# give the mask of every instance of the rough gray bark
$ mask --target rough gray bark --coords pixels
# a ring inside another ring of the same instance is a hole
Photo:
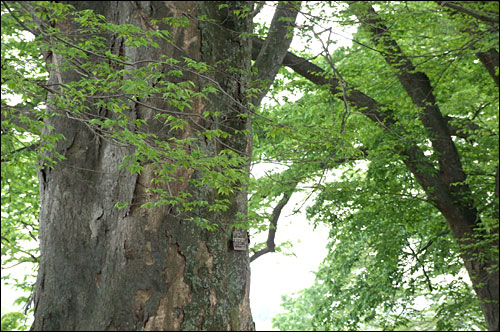
[[[223,227],[215,232],[208,231],[187,220],[188,215],[176,211],[168,206],[146,210],[138,208],[141,204],[156,199],[146,190],[152,187],[153,170],[148,165],[140,175],[133,175],[118,166],[133,149],[99,139],[82,122],[63,116],[44,119],[54,128],[45,132],[64,134],[66,139],[57,144],[56,150],[67,158],[52,168],[44,167],[39,172],[41,201],[40,222],[40,243],[41,259],[34,297],[35,319],[31,330],[254,330],[249,301],[250,274],[248,251],[234,251],[229,245],[232,231]],[[239,130],[247,127],[247,119],[235,116],[245,111],[241,106],[248,102],[244,98],[250,63],[250,41],[238,33],[251,31],[251,18],[237,18],[232,10],[251,3],[230,2],[228,8],[219,11],[217,3],[201,2],[136,2],[105,1],[101,2],[71,2],[78,9],[92,9],[116,24],[133,24],[144,29],[151,28],[150,20],[165,17],[189,17],[189,27],[160,27],[169,30],[177,48],[165,43],[158,49],[144,47],[138,50],[124,46],[121,41],[107,36],[112,52],[122,52],[133,61],[156,60],[163,54],[177,58],[185,56],[212,64],[224,60],[212,77],[226,93],[220,93],[205,100],[197,99],[191,112],[198,114],[206,110],[221,111],[228,120],[223,124]],[[218,219],[220,225],[231,225],[238,213],[247,214],[247,193],[240,191],[227,197],[231,203],[228,211],[207,217]],[[169,134],[153,117],[156,110],[132,102],[127,116],[146,120],[149,129],[165,140]],[[216,194],[212,188],[197,188],[176,181],[169,186],[175,194],[185,190],[200,199],[213,200]],[[192,117],[191,125],[183,134],[192,136],[199,127],[214,129],[219,124]],[[239,151],[247,151],[248,136],[239,134],[224,142]],[[215,154],[222,148],[222,144],[201,140],[197,142],[208,153]],[[152,97],[144,103],[163,109],[169,109],[168,101]],[[67,82],[78,79],[77,72],[62,72],[61,79]],[[117,202],[131,202],[131,209],[118,211],[114,207]],[[201,86],[205,83],[198,76],[186,74],[182,79],[189,79]],[[200,174],[179,169],[179,176],[194,178]],[[197,22],[196,17],[204,14],[217,23]],[[76,26],[61,24],[61,28],[71,33]],[[226,71],[229,66],[242,71]],[[52,109],[51,113],[70,111]]]

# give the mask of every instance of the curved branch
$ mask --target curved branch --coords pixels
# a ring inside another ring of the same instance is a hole
[[[343,98],[342,91],[339,80],[335,77],[327,78],[328,74],[321,68],[308,60],[295,55],[288,51],[281,64],[290,68],[300,75],[319,86],[329,86],[331,92],[335,95],[340,95],[340,98]],[[395,121],[388,112],[384,112],[377,101],[360,91],[348,86],[346,98],[350,103],[358,108],[362,113],[385,129],[389,128],[388,126],[395,123]],[[258,38],[253,38],[252,58],[255,59],[264,42]]]
[[[418,71],[412,62],[403,52],[398,44],[391,36],[389,30],[382,21],[371,5],[363,3],[349,3],[349,7],[353,14],[357,16],[363,28],[370,32],[373,43],[378,44],[387,49],[393,51],[393,55],[385,55],[384,58],[387,64],[396,70],[396,75],[403,87],[415,106],[422,109],[420,119],[424,127],[432,133],[431,142],[434,149],[438,156],[439,167],[443,174],[443,178],[447,184],[462,182],[465,180],[466,176],[463,170],[459,154],[449,132],[447,125],[437,103],[429,77],[424,72]]]
[[[284,192],[283,196],[279,202],[275,207],[272,214],[270,222],[270,227],[268,231],[268,237],[266,243],[266,247],[254,253],[250,258],[250,262],[252,262],[259,257],[267,253],[274,252],[276,246],[274,241],[277,229],[277,224],[283,208],[289,201],[298,183],[297,181],[290,190]]]

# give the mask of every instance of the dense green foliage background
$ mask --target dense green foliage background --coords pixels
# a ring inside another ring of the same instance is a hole
[[[430,202],[397,153],[399,145],[416,143],[428,155],[433,155],[428,133],[419,121],[419,109],[415,107],[382,56],[382,51],[371,43],[365,30],[357,29],[351,47],[340,47],[325,57],[311,60],[332,76],[340,74],[345,82],[379,101],[396,115],[397,123],[389,130],[385,130],[356,110],[346,108],[342,98],[333,98],[327,86],[322,89],[288,69],[282,69],[283,80],[277,83],[273,91],[275,95],[284,90],[303,97],[293,102],[287,102],[286,94],[277,105],[263,109],[262,114],[285,127],[268,126],[268,122],[256,120],[256,157],[287,165],[286,176],[278,173],[274,179],[262,179],[266,200],[275,199],[288,190],[287,183],[303,183],[297,187],[311,187],[316,196],[313,206],[307,210],[310,220],[328,225],[330,229],[329,253],[319,268],[314,285],[297,293],[283,298],[283,307],[287,312],[274,318],[274,326],[282,330],[350,330],[369,329],[398,330],[463,330],[486,329],[479,304],[463,266],[458,247],[449,230],[444,218]],[[493,229],[498,225],[498,197],[494,196],[495,176],[498,166],[498,88],[476,56],[478,50],[498,49],[498,29],[462,14],[447,12],[433,2],[372,2],[405,54],[409,56],[419,70],[425,72],[430,78],[443,115],[455,118],[461,133],[454,137],[477,206],[484,221]],[[311,16],[309,24],[327,26],[336,17],[345,25],[354,23],[349,10],[341,10],[335,15]],[[498,13],[498,4],[469,4],[484,12]],[[333,4],[325,5],[323,11],[335,11]],[[498,234],[493,234],[489,241],[498,241]]]

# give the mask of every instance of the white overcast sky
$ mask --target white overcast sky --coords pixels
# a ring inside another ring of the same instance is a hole
[[[275,243],[279,244],[286,241],[290,241],[295,245],[288,251],[293,252],[295,256],[285,256],[279,253],[269,253],[258,258],[251,264],[251,284],[250,299],[253,317],[256,324],[256,331],[268,331],[272,329],[271,320],[277,313],[284,312],[280,305],[282,295],[293,293],[312,285],[314,278],[314,272],[327,254],[326,245],[328,237],[328,229],[320,224],[314,231],[312,225],[306,220],[305,211],[305,205],[298,214],[292,214],[293,209],[301,206],[307,194],[303,193],[295,193],[282,211],[277,228]],[[267,165],[253,168],[252,173],[257,177],[262,175],[264,171],[272,169],[272,165]],[[251,240],[257,242],[262,242],[266,240],[267,232]]]
[[[311,223],[306,219],[305,210],[306,206],[312,203],[310,197],[299,213],[291,215],[294,208],[300,207],[308,193],[295,193],[281,214],[278,224],[275,242],[277,244],[287,241],[291,241],[295,245],[291,250],[297,257],[287,256],[277,253],[270,253],[260,257],[251,263],[251,288],[250,297],[252,312],[257,331],[267,331],[272,330],[272,317],[285,310],[281,307],[281,296],[299,291],[312,285],[315,277],[314,273],[327,254],[326,247],[329,229],[321,224],[314,230]],[[334,47],[348,46],[352,44],[351,39],[354,28],[344,31],[337,27],[332,27],[335,33],[331,35],[332,39],[336,39],[336,44],[331,46],[328,51],[332,52]],[[274,14],[275,2],[268,2],[257,16],[256,21],[269,24]],[[252,175],[258,178],[263,175],[265,171],[273,170],[273,165],[267,164],[265,165],[257,165],[252,168]],[[290,49],[304,50],[304,41],[295,36]],[[310,51],[319,54],[322,50],[322,44],[317,41],[308,44]],[[259,238],[251,240],[257,242],[265,241],[267,234],[261,234]],[[299,14],[297,24],[304,25],[304,17]],[[297,100],[301,96],[288,96],[290,100]]]

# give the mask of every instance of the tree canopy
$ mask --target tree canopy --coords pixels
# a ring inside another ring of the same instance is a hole
[[[446,177],[445,170],[451,161],[444,158],[450,149],[439,145],[447,138],[457,151],[464,174],[460,182],[470,187],[467,199],[477,210],[482,222],[475,227],[477,232],[486,231],[477,246],[484,246],[494,263],[490,268],[498,270],[498,163],[498,25],[478,19],[455,9],[431,2],[375,3],[369,4],[351,3],[336,15],[345,24],[359,23],[358,31],[353,36],[353,47],[340,47],[329,54],[326,40],[323,56],[310,62],[318,66],[309,70],[317,75],[308,77],[302,62],[291,54],[283,62],[290,70],[283,73],[288,81],[276,90],[302,91],[304,95],[298,100],[263,109],[264,115],[289,127],[272,130],[261,121],[262,130],[256,129],[259,158],[274,160],[289,166],[285,179],[295,178],[313,188],[318,195],[308,213],[313,221],[326,223],[330,228],[329,254],[317,272],[317,280],[312,287],[285,299],[283,304],[288,313],[278,315],[273,322],[280,330],[403,329],[482,329],[486,327],[470,284],[464,280],[462,251],[446,222],[443,211],[433,200],[436,182],[425,176],[434,173],[437,177]],[[440,140],[435,126],[422,109],[426,105],[413,90],[419,88],[435,98],[431,103],[438,107],[448,131]],[[278,190],[284,183],[281,173],[274,181],[267,180],[264,186],[278,198],[281,193],[288,197],[288,186]],[[468,8],[495,17],[498,13],[498,4],[487,3]],[[495,68],[490,68],[480,59],[483,54],[496,54]],[[326,27],[330,18],[324,16],[313,22]],[[421,303],[427,299],[425,310],[419,309],[416,301]],[[427,80],[431,89],[417,86]],[[343,170],[340,176],[333,175],[336,169]],[[410,165],[413,158],[419,165]]]
[[[499,207],[498,124],[498,2],[429,2],[352,1],[290,3],[255,2],[254,7],[235,14],[256,16],[263,7],[277,6],[272,22],[254,25],[252,40],[253,74],[253,85],[246,96],[258,107],[249,110],[252,128],[231,128],[231,123],[209,130],[199,130],[199,136],[223,144],[229,136],[253,135],[252,163],[270,162],[284,166],[284,170],[256,179],[247,180],[241,167],[247,163],[246,156],[231,145],[215,156],[193,148],[193,139],[181,135],[190,118],[183,115],[197,98],[225,92],[211,81],[196,89],[192,81],[174,80],[185,72],[201,77],[215,68],[187,58],[181,63],[165,55],[173,81],[155,85],[153,91],[145,82],[161,78],[155,62],[133,67],[125,56],[103,53],[103,34],[116,34],[132,47],[170,41],[165,31],[110,24],[90,10],[72,13],[72,17],[91,38],[69,39],[60,31],[45,23],[66,20],[69,8],[53,2],[2,2],[2,268],[26,262],[39,264],[39,250],[26,241],[37,241],[39,200],[37,170],[41,162],[55,164],[65,156],[47,153],[62,139],[42,124],[53,116],[45,111],[48,104],[70,108],[69,115],[91,127],[98,137],[135,147],[123,165],[131,174],[143,172],[145,164],[159,162],[153,176],[158,182],[179,181],[179,169],[184,167],[202,174],[193,185],[214,188],[222,199],[210,202],[178,192],[158,190],[158,202],[144,204],[144,209],[168,204],[184,211],[196,211],[200,207],[223,213],[229,208],[224,196],[240,187],[249,185],[249,212],[232,226],[269,234],[265,243],[252,243],[250,260],[281,249],[274,239],[282,209],[296,192],[305,192],[311,203],[306,212],[311,222],[326,224],[330,230],[328,253],[317,272],[314,285],[282,300],[285,312],[272,319],[279,330],[335,330],[384,329],[467,330],[498,329],[498,229]],[[176,111],[157,113],[170,131],[180,133],[164,144],[150,131],[130,130],[148,124],[122,115],[132,100],[139,103],[153,94],[161,94]],[[57,70],[76,69],[86,75],[64,86],[55,77],[48,79],[47,57],[63,54],[66,60]],[[22,328],[23,313],[2,316],[2,329]],[[336,47],[337,37],[345,27],[356,27],[351,46]],[[192,221],[211,231],[219,227],[215,221],[193,213]],[[31,283],[11,279],[14,284],[28,292],[20,301],[30,304]],[[88,99],[103,111],[102,118],[89,116]],[[293,35],[303,41],[303,48],[288,49]],[[81,58],[102,58],[99,66],[81,63]],[[167,23],[183,29],[188,23],[166,18]],[[203,114],[205,121],[217,121],[219,114]],[[200,24],[212,24],[208,18],[199,16]],[[114,111],[111,119],[104,116],[108,109]],[[165,157],[172,162],[159,164]]]

